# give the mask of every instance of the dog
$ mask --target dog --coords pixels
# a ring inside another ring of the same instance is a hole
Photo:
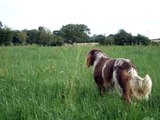
[[[93,66],[93,72],[94,70],[93,76],[98,89],[100,95],[104,95],[105,92],[107,88],[115,89],[119,94],[127,103],[131,103],[131,99],[132,97],[136,100],[140,100],[144,99],[148,100],[149,96],[151,93],[152,85],[152,81],[149,75],[146,74],[144,78],[141,78],[138,74],[135,66],[129,59],[121,58],[117,58],[115,59],[107,57],[101,50],[95,49],[91,49],[87,55],[86,62],[87,67]]]

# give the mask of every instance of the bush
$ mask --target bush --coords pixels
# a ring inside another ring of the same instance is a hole
[[[10,45],[12,41],[13,34],[11,30],[8,28],[3,28],[5,29],[0,29],[0,45]]]
[[[139,34],[138,35],[134,37],[134,39],[137,45],[148,45],[152,42],[151,41],[149,38]]]
[[[99,36],[95,36],[94,40],[96,41],[94,42],[97,42],[101,44],[101,45],[105,45],[106,36],[102,35],[97,35]]]
[[[64,45],[64,41],[63,38],[59,37],[54,37],[50,44],[50,46],[60,46]]]
[[[110,35],[108,36],[107,36],[105,40],[104,45],[113,45],[114,43],[114,35]]]
[[[139,34],[136,36],[132,36],[132,34],[126,32],[125,30],[121,29],[117,34],[113,35],[112,34],[106,37],[103,35],[99,35],[95,37],[95,41],[100,43],[102,45],[145,45],[145,46],[150,44],[151,42],[151,40],[149,38]]]
[[[133,39],[132,35],[131,34],[126,32],[125,30],[121,29],[121,31],[120,29],[118,33],[114,35],[114,44],[117,45],[132,45]]]

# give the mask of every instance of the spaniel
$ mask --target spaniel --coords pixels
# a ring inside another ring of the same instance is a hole
[[[108,57],[103,53],[99,50],[95,49],[93,49],[88,53],[87,57],[86,62],[87,67],[93,66],[94,75],[94,79],[97,85],[100,95],[103,95],[108,87],[116,90],[123,99],[128,103],[132,102],[131,101],[131,97],[135,98],[137,100],[146,99],[147,101],[151,92],[152,84],[151,78],[147,75],[143,78],[140,77],[137,72],[135,67],[131,62],[129,59],[120,58],[114,59]]]

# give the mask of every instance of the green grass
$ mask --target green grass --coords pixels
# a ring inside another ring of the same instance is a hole
[[[158,120],[160,116],[160,95],[159,93],[160,89],[159,84],[160,86],[160,47],[155,47],[151,46],[147,47],[139,46],[125,46],[127,47],[115,46],[102,47],[100,46],[74,46],[52,47],[43,47],[30,46],[26,47],[0,47],[0,120],[63,120]],[[88,51],[93,48],[97,48],[101,50],[111,57],[123,57],[131,59],[136,66],[140,75],[144,76],[146,73],[150,75],[153,81],[153,85],[152,94],[149,101],[143,101],[129,105],[122,101],[117,94],[110,93],[106,93],[104,97],[99,97],[96,86],[93,79],[92,69],[87,69],[85,65],[85,58]]]

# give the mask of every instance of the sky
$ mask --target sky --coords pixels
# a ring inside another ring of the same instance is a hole
[[[115,34],[121,29],[125,30],[133,35],[141,34],[146,36],[151,39],[160,38],[160,0],[0,0],[0,20],[2,24],[7,26],[14,30],[33,29],[38,29],[39,26],[43,26],[51,30],[51,31],[55,30],[59,30],[63,25],[72,24],[83,24],[87,25],[90,29],[92,34],[103,34],[107,36],[110,34]]]

